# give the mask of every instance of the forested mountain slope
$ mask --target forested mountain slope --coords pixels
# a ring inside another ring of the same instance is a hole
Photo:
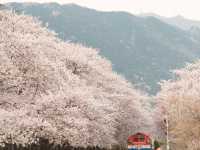
[[[182,29],[185,30],[190,30],[190,28],[196,27],[200,28],[200,21],[188,19],[180,15],[173,17],[166,17],[160,16],[156,14],[152,13],[142,13],[144,14],[140,14],[140,16],[145,17],[149,17],[149,16],[157,18],[167,23]]]
[[[101,12],[72,4],[66,5],[59,5],[55,3],[44,4],[30,3],[11,3],[6,5],[14,9],[19,13],[23,11],[24,13],[38,17],[43,23],[43,25],[48,25],[48,28],[57,32],[59,37],[65,40],[74,42],[100,49],[100,54],[111,60],[114,69],[121,74],[125,75],[126,78],[137,86],[146,90],[152,94],[157,92],[159,88],[157,84],[160,80],[171,78],[170,70],[172,70],[183,66],[186,62],[190,62],[200,57],[200,42],[195,38],[200,36],[194,36],[189,32],[180,29],[163,22],[153,17],[146,17],[148,18],[139,17],[123,12]]]

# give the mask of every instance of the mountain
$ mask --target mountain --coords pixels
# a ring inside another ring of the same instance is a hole
[[[6,9],[6,6],[0,3],[0,10]]]
[[[156,14],[152,13],[142,13],[144,14],[140,14],[139,16],[146,17],[152,16],[161,20],[171,25],[173,25],[184,30],[188,30],[193,27],[197,27],[200,28],[200,21],[197,21],[185,18],[184,17],[180,15],[173,17],[166,17],[160,16]]]
[[[154,17],[140,17],[124,12],[103,12],[90,9],[73,4],[65,5],[60,5],[56,3],[47,3],[43,4],[33,3],[8,3],[7,6],[14,9],[19,13],[20,12],[37,17],[42,21],[43,25],[56,32],[60,38],[64,40],[82,44],[91,47],[99,49],[101,55],[111,60],[114,70],[123,75],[136,86],[145,90],[152,94],[156,93],[159,89],[159,85],[157,84],[160,80],[172,78],[171,72],[169,71],[183,66],[187,62],[193,61],[199,58],[200,54],[200,42],[191,33],[168,24]]]

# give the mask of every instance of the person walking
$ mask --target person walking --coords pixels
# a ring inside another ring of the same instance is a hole
[[[161,150],[160,145],[160,144],[156,139],[154,142],[154,150]]]

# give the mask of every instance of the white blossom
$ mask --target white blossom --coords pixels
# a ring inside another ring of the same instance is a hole
[[[168,116],[169,120],[169,134],[171,142],[172,149],[192,149],[196,150],[200,148],[200,143],[199,145],[200,137],[200,81],[200,61],[195,62],[197,63],[192,64],[188,64],[185,68],[174,71],[177,79],[173,80],[165,81],[161,83],[162,87],[161,92],[157,96],[158,100],[160,103],[158,106],[164,110],[163,114]]]
[[[42,27],[40,23],[34,18],[5,11],[0,11],[0,142],[13,142],[25,144],[33,142],[39,137],[44,137],[50,139],[50,141],[59,143],[68,142],[73,145],[84,146],[90,145],[109,146],[113,144],[126,142],[127,136],[137,131],[142,130],[144,126],[148,125],[150,119],[146,109],[142,107],[142,101],[146,98],[122,77],[113,72],[111,63],[107,60],[98,55],[98,51],[94,49],[84,47],[80,45],[64,42],[54,36],[55,34]]]

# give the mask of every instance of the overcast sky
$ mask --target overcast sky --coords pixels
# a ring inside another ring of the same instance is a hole
[[[134,14],[152,12],[160,15],[169,17],[179,15],[181,15],[187,18],[198,20],[200,20],[200,0],[0,0],[0,2],[14,2],[12,1],[19,2],[57,2],[62,4],[65,3],[74,3],[91,8],[94,8],[98,10],[102,10],[106,11],[117,10],[127,11],[132,13]]]

